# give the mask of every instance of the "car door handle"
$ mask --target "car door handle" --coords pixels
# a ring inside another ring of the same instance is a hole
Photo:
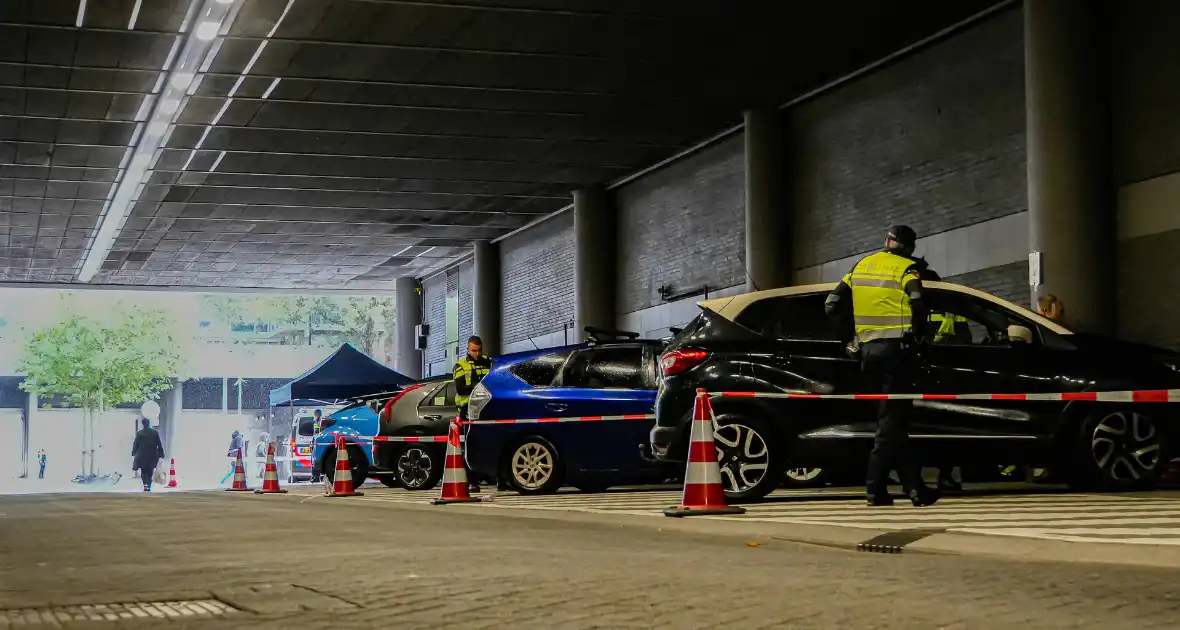
[[[426,420],[433,421],[438,421],[442,420],[442,416],[440,415],[425,415],[422,417]]]
[[[558,412],[564,412],[568,407],[568,405],[561,403],[546,403],[546,408],[553,411]]]

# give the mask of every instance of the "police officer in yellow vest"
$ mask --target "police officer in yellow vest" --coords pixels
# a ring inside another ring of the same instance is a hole
[[[456,394],[455,401],[461,408],[461,415],[466,418],[466,407],[471,393],[475,386],[491,371],[491,359],[482,353],[482,339],[477,336],[471,336],[467,343],[467,354],[456,363],[453,370]],[[472,471],[468,470],[469,492],[474,493],[481,490]]]
[[[461,406],[466,405],[471,392],[474,388],[491,369],[491,359],[482,354],[482,339],[477,336],[473,336],[468,339],[467,346],[467,354],[456,363],[453,370],[456,389],[456,403]]]
[[[861,259],[828,296],[824,305],[829,317],[845,320],[851,311],[863,372],[879,393],[903,393],[911,386],[910,366],[913,345],[926,343],[927,308],[922,300],[921,265],[913,257],[917,234],[907,226],[895,226],[888,234],[884,250]],[[931,505],[939,499],[938,491],[925,485],[909,453],[908,418],[911,401],[889,400],[878,403],[878,425],[874,446],[869,459],[866,482],[867,500],[870,506],[892,505],[893,501],[887,490],[890,470],[896,469],[907,496],[915,506]]]

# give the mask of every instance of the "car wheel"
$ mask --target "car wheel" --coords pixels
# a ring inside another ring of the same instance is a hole
[[[539,436],[531,436],[521,441],[515,448],[510,450],[507,458],[506,467],[511,484],[523,495],[553,493],[561,487],[563,479],[562,461],[556,448],[547,440]]]
[[[383,476],[377,477],[378,481],[385,486],[391,488],[402,488],[402,486],[396,477],[384,475]]]
[[[410,444],[400,451],[395,458],[393,467],[398,484],[408,490],[427,490],[433,488],[441,479],[443,472],[442,460],[438,452],[418,444]]]
[[[783,465],[782,449],[767,423],[757,419],[735,414],[722,414],[716,418],[717,428],[714,435],[714,442],[721,475],[722,484],[728,500],[743,501],[760,499],[773,491],[783,477]]]
[[[1075,449],[1079,451],[1073,459],[1076,464],[1072,481],[1074,486],[1101,491],[1120,491],[1144,489],[1155,486],[1168,468],[1170,456],[1167,438],[1162,427],[1155,419],[1141,411],[1123,408],[1115,410],[1101,410],[1091,413],[1082,424]]]
[[[828,480],[828,475],[825,469],[819,468],[792,468],[786,470],[783,485],[792,488],[808,488],[821,487],[827,484]]]
[[[349,463],[351,467],[354,487],[360,487],[368,477],[369,469],[368,461],[361,449],[354,444],[348,446]],[[336,449],[330,449],[325,454],[323,460],[323,478],[328,489],[334,485],[334,480],[336,464]]]

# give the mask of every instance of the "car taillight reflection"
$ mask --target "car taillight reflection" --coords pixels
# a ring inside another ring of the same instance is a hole
[[[697,365],[703,361],[708,357],[708,353],[702,350],[684,349],[671,351],[665,354],[661,357],[661,368],[663,376],[672,376],[686,371]]]

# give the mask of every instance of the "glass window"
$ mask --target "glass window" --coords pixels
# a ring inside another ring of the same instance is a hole
[[[1013,325],[1023,326],[1035,331],[1039,329],[1036,325],[994,303],[964,294],[950,291],[927,291],[925,299],[931,312],[927,332],[937,345],[999,345],[1008,343],[1008,326]]]
[[[763,335],[783,339],[806,340],[839,341],[839,337],[826,315],[824,309],[825,294],[807,294],[764,299],[750,305],[742,311],[736,319],[736,323]]]
[[[305,417],[300,419],[298,426],[298,436],[309,437],[314,435],[314,418]]]
[[[562,375],[562,386],[596,389],[644,389],[646,382],[643,363],[643,348],[639,346],[621,346],[615,347],[596,348],[579,351],[570,358]]]
[[[568,351],[543,355],[527,361],[522,362],[509,368],[509,372],[527,384],[536,387],[552,385],[569,355]]]

